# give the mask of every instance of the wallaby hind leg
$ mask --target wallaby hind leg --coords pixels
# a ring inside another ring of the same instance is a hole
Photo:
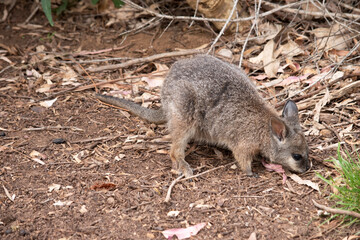
[[[193,175],[193,172],[189,164],[185,160],[185,150],[187,146],[188,141],[192,138],[194,131],[190,128],[180,121],[172,120],[170,123],[169,121],[172,140],[171,150],[170,151],[170,155],[172,162],[172,169],[177,173],[181,173],[185,175],[185,177],[189,177]]]

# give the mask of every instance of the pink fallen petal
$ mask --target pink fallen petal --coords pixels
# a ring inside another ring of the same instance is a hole
[[[274,171],[280,173],[285,173],[284,169],[283,169],[282,165],[276,164],[269,164],[264,161],[262,161],[263,166],[269,171]]]
[[[283,184],[285,184],[286,183],[287,177],[285,173],[285,171],[282,166],[283,165],[275,164],[269,164],[262,160],[262,163],[265,168],[269,171],[274,171],[278,173],[282,174],[283,180]]]
[[[207,225],[207,223],[199,223],[199,224],[185,228],[181,228],[169,229],[162,232],[163,235],[169,240],[171,240],[174,235],[176,235],[179,240],[188,238],[197,234],[201,229]]]
[[[287,176],[284,172],[283,174],[283,184],[285,184],[287,179]]]

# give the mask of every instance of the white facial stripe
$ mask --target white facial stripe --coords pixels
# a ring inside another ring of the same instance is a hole
[[[300,170],[296,161],[291,157],[289,157],[287,162],[290,169],[291,170],[296,170],[294,171],[299,170]]]

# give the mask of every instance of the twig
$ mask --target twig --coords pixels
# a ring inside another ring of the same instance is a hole
[[[70,129],[74,131],[83,131],[85,130],[72,126],[43,126],[45,127],[33,128],[25,128],[21,130],[24,131],[34,131],[51,130],[68,129]]]
[[[186,55],[199,54],[204,52],[204,50],[192,49],[188,50],[187,50],[172,52],[158,54],[142,58],[138,58],[130,60],[126,62],[119,64],[110,65],[92,68],[90,68],[86,69],[90,72],[98,72],[106,70],[113,70],[121,68],[125,68],[133,65],[142,63],[147,62],[149,62],[163,58],[181,56]]]
[[[209,54],[215,45],[217,43],[219,39],[223,34],[233,15],[237,6],[239,0],[234,0],[233,7],[229,15],[227,20],[223,26],[221,30],[213,42],[208,51],[207,54]]]
[[[243,60],[243,55],[245,51],[247,43],[249,40],[249,39],[254,27],[256,26],[259,14],[261,4],[261,0],[260,1],[258,6],[255,10],[255,18],[252,25],[250,29],[243,45],[240,57],[239,64],[239,68],[241,68]]]
[[[236,163],[235,161],[218,167],[213,168],[198,174],[194,175],[193,176],[182,179],[180,179],[184,177],[184,175],[183,174],[178,177],[178,178],[173,181],[169,187],[166,197],[164,201],[167,202],[171,201],[170,200],[171,191],[174,186],[177,182],[184,181],[195,178],[208,173],[233,164]]]
[[[173,16],[159,13],[151,10],[147,8],[141,7],[142,6],[136,4],[129,0],[124,0],[122,1],[137,9],[143,11],[147,12],[157,17],[166,19],[179,20],[186,20],[201,21],[220,22],[224,22],[228,21],[228,19],[208,18],[199,17],[179,16]],[[284,5],[272,10],[263,13],[258,16],[259,18],[267,16],[272,14],[283,9],[289,8],[303,4],[309,1],[307,0],[303,0],[303,1],[291,3],[291,4]],[[238,18],[230,20],[230,22],[236,22],[247,21],[255,19],[255,17],[248,17],[244,18]]]
[[[32,19],[39,9],[39,4],[37,4],[37,5],[33,11],[30,15],[25,21],[24,24],[28,24],[31,19]]]
[[[218,167],[213,168],[200,173],[192,176],[190,177],[185,178],[179,181],[184,181],[198,177],[208,173],[225,167],[236,163],[236,161],[233,161],[233,162],[223,165],[222,165]]]
[[[164,202],[168,202],[170,201],[170,197],[172,189],[177,182],[181,180],[180,179],[184,177],[184,176],[182,173],[179,177],[174,180],[173,181],[170,185],[165,198]]]
[[[118,135],[114,135],[110,136],[101,137],[86,139],[74,141],[71,141],[71,144],[85,143],[90,142],[99,141],[106,140],[110,140],[123,136],[119,134]]]
[[[7,11],[5,7],[4,11],[3,14],[4,14],[2,20],[1,18],[0,23],[5,22],[8,16],[14,7],[16,3],[17,0],[13,0],[11,3],[11,4],[8,10]]]
[[[314,200],[312,199],[313,202],[316,207],[324,210],[331,213],[337,214],[341,214],[348,215],[353,217],[360,218],[360,213],[359,213],[352,211],[345,210],[339,209],[337,209],[329,207],[319,204]]]
[[[148,201],[150,202],[144,202],[140,204],[130,207],[126,209],[123,209],[122,212],[126,212],[130,210],[138,208],[140,206],[146,205],[154,202],[152,201]]]
[[[360,15],[356,14],[342,13],[336,13],[326,12],[326,13],[319,11],[308,11],[297,9],[288,8],[284,8],[284,11],[290,13],[306,15],[314,16],[319,17],[345,17],[353,19],[359,19],[360,17]],[[280,5],[269,2],[264,1],[264,4],[274,8],[279,8],[280,6]]]

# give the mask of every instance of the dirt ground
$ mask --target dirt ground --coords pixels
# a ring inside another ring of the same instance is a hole
[[[53,33],[41,11],[34,16],[30,23],[44,26],[40,29],[19,27],[30,14],[30,0],[15,7],[7,22],[0,24],[0,44],[13,47],[15,53],[6,57],[14,63],[14,67],[2,72],[0,83],[0,180],[0,239],[165,239],[161,232],[167,229],[185,227],[203,222],[208,224],[193,239],[247,239],[255,231],[257,239],[342,239],[359,231],[359,225],[348,227],[338,227],[340,221],[336,220],[324,224],[325,218],[318,215],[318,209],[313,205],[312,200],[330,206],[334,204],[326,198],[331,190],[317,177],[315,172],[325,173],[328,168],[323,161],[333,155],[335,151],[316,151],[317,144],[324,139],[307,136],[313,169],[300,177],[320,185],[321,192],[289,180],[283,185],[281,175],[268,171],[258,162],[254,162],[254,171],[259,174],[259,178],[248,178],[232,163],[234,159],[229,151],[209,146],[192,144],[189,148],[187,160],[197,173],[220,167],[191,181],[181,181],[174,186],[169,204],[163,201],[171,183],[177,176],[171,173],[171,162],[168,153],[170,143],[165,126],[146,123],[135,117],[100,103],[93,98],[94,88],[76,92],[62,86],[61,80],[51,94],[66,89],[70,91],[59,95],[53,106],[49,108],[39,106],[39,101],[48,96],[35,91],[40,83],[29,81],[25,71],[34,68],[43,73],[47,72],[51,74],[59,70],[57,65],[43,64],[33,58],[36,46],[43,45],[50,52],[76,52],[82,50],[92,51],[123,46],[127,46],[108,55],[112,57],[140,57],[183,49],[195,48],[211,41],[216,36],[200,23],[188,29],[188,23],[177,22],[171,25],[164,34],[160,35],[167,26],[166,22],[157,27],[126,37],[113,38],[118,29],[103,27],[104,18],[98,17],[91,23],[86,22],[87,15],[67,15],[73,21],[57,20],[56,35],[50,39],[49,34]],[[114,71],[109,73],[92,74],[95,79],[115,79],[123,75],[122,71]],[[165,58],[156,62],[170,66],[178,58]],[[84,73],[76,80],[82,84],[92,83]],[[151,71],[154,66],[146,63],[140,73]],[[169,211],[179,211],[178,216],[168,216]],[[9,64],[1,60],[2,70]],[[11,201],[8,196],[15,194]],[[302,122],[306,116],[302,115]]]

